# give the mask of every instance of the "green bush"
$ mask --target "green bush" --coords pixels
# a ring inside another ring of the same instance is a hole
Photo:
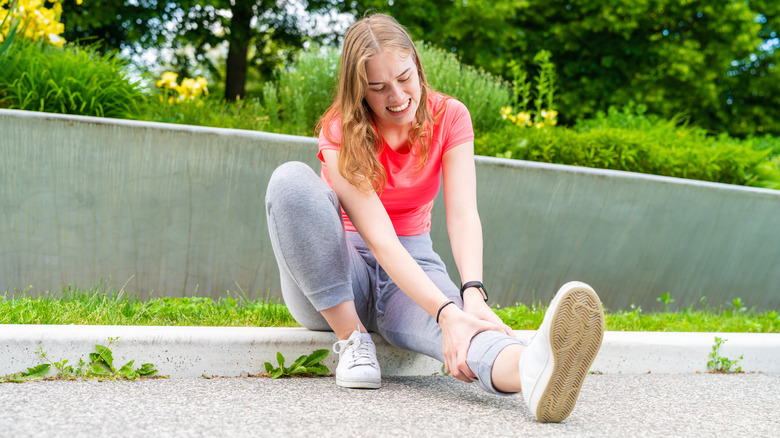
[[[543,162],[628,171],[741,185],[780,189],[780,169],[777,161],[768,160],[776,143],[766,139],[739,140],[723,134],[716,137],[708,136],[703,129],[680,124],[680,120],[662,120],[644,115],[643,108],[626,107],[622,112],[614,109],[588,120],[578,122],[573,129],[560,127],[539,129],[518,127],[506,122],[502,128],[476,139],[476,154]]]
[[[137,102],[144,98],[138,83],[130,81],[125,72],[126,63],[113,54],[99,55],[94,48],[68,45],[61,49],[51,46],[45,46],[17,39],[16,43],[9,48],[7,55],[13,61],[6,64],[0,74],[0,107],[56,113],[121,118],[132,118],[139,112]]]
[[[262,131],[267,129],[268,118],[265,114],[265,110],[258,99],[244,100],[229,102],[212,95],[201,97],[196,101],[187,103],[170,103],[158,95],[147,98],[146,103],[139,118],[144,120],[168,123],[205,126]]]
[[[501,107],[512,105],[512,92],[509,84],[482,70],[460,63],[455,55],[428,44],[418,44],[422,64],[428,81],[431,87],[463,102],[470,112],[476,135],[499,128],[502,122],[499,115]]]
[[[316,48],[299,52],[292,65],[277,69],[274,82],[267,82],[263,88],[263,100],[269,120],[269,130],[282,133],[297,135],[313,136],[316,123],[332,102],[336,84],[336,75],[339,53],[335,48]]]

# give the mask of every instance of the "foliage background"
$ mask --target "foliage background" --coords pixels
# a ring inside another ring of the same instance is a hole
[[[510,79],[512,62],[517,62],[533,72],[532,56],[542,49],[552,52],[561,84],[560,95],[561,117],[565,124],[632,101],[645,104],[649,112],[668,119],[683,114],[705,129],[741,136],[767,133],[780,134],[780,72],[777,67],[778,27],[780,23],[780,2],[769,0],[473,0],[466,1],[436,0],[421,2],[413,0],[357,0],[358,13],[373,9],[390,13],[409,28],[412,35],[457,53],[464,63],[477,66]]]
[[[76,0],[63,0],[64,37],[75,42],[61,49],[25,44],[13,46],[0,76],[0,107],[139,119],[311,135],[317,120],[331,102],[338,66],[338,49],[314,42],[327,39],[328,31],[307,32],[305,15],[325,11],[348,12],[358,17],[369,9],[390,12],[417,37],[426,73],[433,87],[463,101],[470,110],[477,135],[476,145],[478,154],[640,172],[780,189],[780,143],[777,139],[780,110],[780,84],[776,62],[778,3],[765,1],[625,0],[566,1],[434,0],[426,2],[365,0],[345,2],[335,0],[297,1],[298,11],[275,1],[226,1],[180,0],[176,2],[95,0],[76,7]],[[172,66],[183,80],[191,69],[211,72],[211,94],[192,104],[171,105],[151,84],[157,80],[148,74],[133,80],[125,72],[132,66],[116,54],[119,49],[132,53],[165,46],[174,53]],[[530,99],[537,103],[535,111],[556,109],[550,124],[537,131],[507,122],[520,118],[511,112]],[[552,54],[552,63],[537,62],[541,55]],[[228,54],[214,55],[210,50],[225,46]],[[541,80],[546,64],[553,74]],[[212,95],[215,88],[224,92],[225,99]],[[245,86],[253,91],[245,99]]]

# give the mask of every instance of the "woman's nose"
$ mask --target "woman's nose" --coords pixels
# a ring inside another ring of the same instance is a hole
[[[404,94],[401,86],[397,83],[392,83],[390,90],[390,99],[391,103],[401,103],[404,99]]]

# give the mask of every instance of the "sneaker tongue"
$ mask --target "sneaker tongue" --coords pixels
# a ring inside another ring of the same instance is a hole
[[[370,349],[369,344],[361,342],[360,344],[355,344],[353,348],[352,357],[352,362],[353,366],[358,365],[373,365],[373,356]]]

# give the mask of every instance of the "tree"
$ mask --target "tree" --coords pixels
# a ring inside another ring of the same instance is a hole
[[[175,67],[183,77],[193,65],[205,65],[215,77],[221,78],[223,69],[213,63],[206,53],[213,49],[227,43],[227,57],[224,64],[225,98],[231,100],[244,96],[248,68],[253,67],[263,76],[268,77],[276,65],[287,59],[307,41],[329,37],[328,33],[312,36],[300,8],[310,13],[326,11],[340,3],[327,0],[314,0],[295,2],[280,0],[181,0],[173,1],[139,0],[133,4],[119,0],[91,0],[78,7],[65,7],[63,15],[68,40],[96,38],[108,49],[129,49],[136,52],[155,47],[166,47],[173,50]]]
[[[686,114],[696,123],[709,129],[741,135],[767,133],[780,134],[780,72],[776,66],[776,48],[779,3],[773,0],[522,0],[435,0],[424,2],[413,0],[357,0],[357,13],[372,9],[388,12],[408,28],[413,37],[426,40],[457,53],[463,61],[509,78],[511,61],[517,62],[528,70],[533,70],[532,58],[541,50],[551,51],[557,67],[560,89],[558,102],[563,123],[589,116],[612,105],[621,106],[630,101],[646,103],[650,111],[665,117]]]

